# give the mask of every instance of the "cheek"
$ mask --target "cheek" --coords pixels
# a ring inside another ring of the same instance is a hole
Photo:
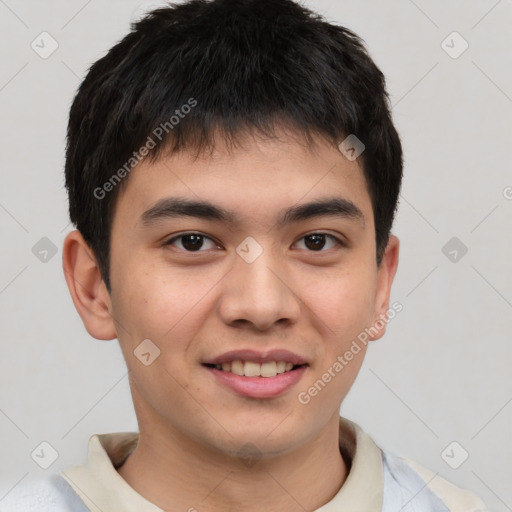
[[[127,265],[122,275],[118,276],[118,282],[113,284],[113,288],[116,292],[113,298],[114,314],[125,328],[124,337],[128,336],[131,340],[130,344],[136,344],[147,337],[164,348],[171,341],[175,344],[187,339],[187,331],[199,322],[198,318],[207,302],[208,294],[215,282],[214,277],[210,280],[192,276],[190,270],[181,272],[175,269],[172,273],[168,266],[156,266],[148,261],[146,265],[140,260]]]
[[[370,270],[356,268],[349,270],[340,270],[327,273],[319,272],[302,283],[301,297],[314,314],[324,325],[323,330],[330,337],[335,337],[338,343],[354,336],[371,323],[373,317],[376,288],[375,279],[375,273]]]
[[[357,341],[358,337],[371,323],[373,317],[375,290],[376,292],[375,277],[371,270],[365,272],[361,270],[331,273],[326,279],[317,279],[315,291],[308,293],[307,304],[311,309],[313,319],[318,319],[317,328],[322,335],[322,340],[318,346],[317,361],[311,368],[312,372],[308,381],[304,383],[297,398],[299,403],[312,408],[317,419],[325,420],[338,411],[341,403],[350,389],[363,363],[367,345]]]

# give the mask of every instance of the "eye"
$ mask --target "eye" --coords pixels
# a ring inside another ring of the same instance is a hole
[[[321,250],[324,249],[326,245],[326,239],[330,239],[332,241],[331,246],[326,248],[329,249],[337,246],[340,247],[344,246],[343,242],[337,238],[331,235],[324,233],[312,233],[301,238],[300,240],[305,240],[304,245],[313,252],[326,252]]]
[[[204,248],[204,241],[207,240],[211,243],[211,248],[216,246],[215,242],[210,238],[204,235],[197,233],[185,233],[174,237],[166,241],[164,245],[171,245],[177,247],[173,244],[178,241],[181,246],[181,249],[183,249],[187,252],[206,252],[199,249]]]
[[[181,234],[173,237],[164,243],[164,245],[170,245],[188,252],[204,252],[208,249],[217,247],[217,244],[210,238],[203,234],[190,232]],[[312,233],[301,238],[304,242],[305,248],[312,252],[324,252],[329,249],[336,247],[343,247],[344,243],[340,240],[332,235],[325,233]],[[210,242],[210,247],[205,246],[205,241]],[[330,244],[327,242],[330,240]]]

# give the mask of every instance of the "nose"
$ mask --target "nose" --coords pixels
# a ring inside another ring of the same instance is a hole
[[[275,325],[288,325],[298,322],[301,310],[301,302],[293,289],[293,285],[283,263],[274,256],[269,249],[264,251],[255,261],[249,263],[237,255],[232,267],[223,280],[223,286],[220,299],[219,312],[224,324],[239,327],[245,326],[261,331],[270,329]]]

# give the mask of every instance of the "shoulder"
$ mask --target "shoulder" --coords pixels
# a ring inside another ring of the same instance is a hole
[[[395,510],[398,504],[403,512],[410,512],[418,510],[425,512],[488,512],[487,508],[478,496],[467,490],[459,488],[431,471],[411,460],[383,451],[383,473],[384,481],[383,504],[382,512],[388,512]]]
[[[88,510],[69,484],[59,475],[55,474],[46,477],[41,477],[26,483],[22,482],[6,495],[0,502],[0,508],[2,512],[88,512]]]

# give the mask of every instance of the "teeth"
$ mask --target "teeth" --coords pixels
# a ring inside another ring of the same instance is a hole
[[[239,360],[236,360],[232,362],[231,372],[237,375],[242,376],[244,375],[244,367],[243,362]]]
[[[261,375],[261,365],[257,363],[251,362],[245,362],[244,369],[244,375],[248,377],[257,377]]]
[[[285,372],[286,370],[286,363],[283,361],[281,361],[276,363],[276,370],[277,374],[280,374]]]
[[[279,374],[292,370],[294,365],[290,362],[280,361],[272,361],[261,364],[249,361],[234,360],[230,363],[228,362],[217,364],[215,369],[233,373],[240,376],[253,377],[274,377]]]
[[[277,375],[276,366],[276,362],[267,362],[261,365],[261,371],[260,373],[262,377],[274,377]]]

